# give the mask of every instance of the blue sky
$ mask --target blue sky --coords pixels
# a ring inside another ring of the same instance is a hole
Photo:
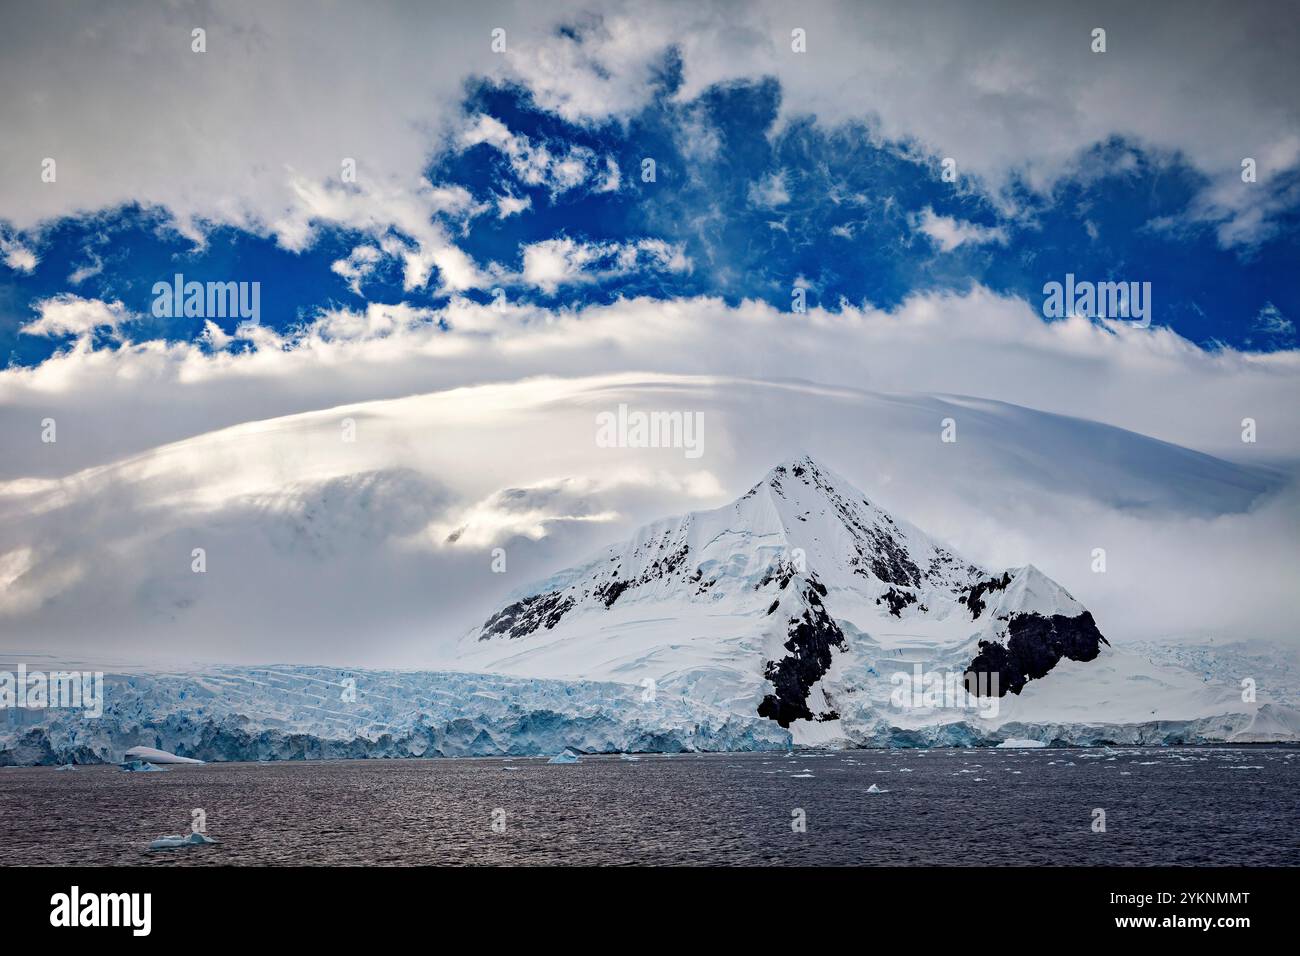
[[[506,279],[458,292],[488,302],[497,287],[511,300],[567,308],[637,296],[656,298],[716,296],[731,305],[751,298],[789,309],[794,286],[805,287],[808,306],[837,310],[844,304],[894,309],[912,293],[985,287],[1041,306],[1043,285],[1073,272],[1078,279],[1151,282],[1154,322],[1202,346],[1264,351],[1295,348],[1297,232],[1295,206],[1278,211],[1267,237],[1224,248],[1213,224],[1190,215],[1206,178],[1177,153],[1148,150],[1117,135],[1088,147],[1047,191],[1013,178],[994,195],[978,178],[941,179],[940,158],[910,142],[887,139],[867,120],[827,124],[810,115],[782,116],[782,84],[774,77],[719,83],[683,100],[680,59],[669,49],[659,62],[653,96],[630,116],[572,123],[540,107],[521,84],[471,80],[458,107],[464,124],[486,116],[557,162],[578,152],[587,166],[572,183],[522,175],[505,152],[487,141],[466,147],[453,140],[432,154],[422,172],[433,185],[464,188],[481,211],[438,216],[458,247],[484,269],[497,263],[506,275],[520,274],[527,245],[569,239],[579,247],[659,241],[678,251],[690,264],[672,268],[645,254],[629,266],[613,268],[614,246],[587,262],[582,279],[552,284]],[[367,240],[363,231],[321,221],[304,249],[287,249],[262,227],[208,224],[201,244],[174,229],[170,209],[134,204],[60,217],[23,231],[6,222],[3,233],[39,258],[33,270],[0,266],[0,350],[12,365],[33,365],[71,343],[73,336],[33,336],[19,330],[37,317],[38,302],[62,294],[120,302],[137,317],[121,329],[131,339],[192,340],[203,331],[203,319],[157,319],[150,314],[153,284],[181,271],[188,280],[259,281],[262,289],[262,324],[281,331],[308,322],[322,310],[379,302],[438,307],[449,301],[437,270],[418,288],[405,288],[399,260],[384,255],[356,288],[330,267]],[[947,246],[923,229],[927,222],[951,224],[969,238]],[[498,217],[494,204],[503,194],[528,202],[522,211]],[[1294,169],[1271,190],[1297,192]],[[655,162],[655,182],[642,181],[645,158]],[[215,319],[225,332],[234,332],[236,319]]]

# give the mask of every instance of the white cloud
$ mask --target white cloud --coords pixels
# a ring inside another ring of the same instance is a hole
[[[0,256],[7,267],[17,272],[28,274],[32,273],[39,262],[39,257],[29,248],[19,240],[0,232]]]
[[[488,206],[476,202],[468,191],[458,186],[436,186],[422,179],[414,190],[376,186],[356,187],[316,182],[296,174],[290,181],[299,201],[291,212],[271,225],[282,247],[297,251],[310,246],[316,227],[326,224],[367,232],[378,241],[380,250],[403,261],[403,284],[406,291],[426,287],[436,267],[440,280],[439,291],[462,291],[483,286],[487,280],[472,259],[450,240],[445,227],[435,219],[440,216],[464,223],[487,210]],[[375,264],[366,258],[371,253],[354,250],[348,259],[334,263],[332,270],[357,284]],[[351,255],[362,257],[353,262]]]
[[[961,174],[977,176],[996,197],[1017,177],[1044,193],[1060,178],[1077,172],[1080,152],[1117,134],[1165,155],[1181,155],[1211,180],[1192,210],[1190,219],[1213,222],[1223,245],[1251,244],[1272,233],[1277,215],[1300,199],[1281,190],[1282,175],[1297,168],[1297,121],[1287,91],[1300,83],[1291,34],[1277,29],[1276,13],[1265,5],[1243,7],[1221,0],[1186,18],[1172,5],[1019,6],[994,11],[958,0],[904,8],[892,3],[829,2],[801,9],[797,24],[807,32],[808,53],[791,53],[789,6],[777,0],[748,4],[742,23],[728,4],[704,2],[631,12],[617,6],[573,35],[548,38],[509,55],[510,68],[547,107],[575,121],[627,115],[656,93],[652,78],[658,54],[672,43],[680,51],[685,82],[677,98],[687,102],[712,84],[774,75],[780,82],[782,118],[813,114],[824,125],[871,119],[882,137],[909,144],[922,155],[955,158]],[[1240,189],[1240,160],[1247,155],[1262,157],[1258,189]],[[1107,26],[1110,49],[1101,55],[1090,52],[1091,32],[1101,19]],[[1206,63],[1235,64],[1221,76]]]
[[[583,146],[534,143],[525,135],[513,133],[499,120],[484,113],[467,118],[457,140],[459,147],[463,149],[482,144],[493,146],[507,157],[512,171],[520,183],[529,186],[547,188],[552,198],[590,183],[595,192],[617,191],[620,183],[620,173],[613,157],[606,156],[602,161],[594,150]]]
[[[522,197],[507,193],[497,195],[497,219],[504,219],[528,210],[532,207],[532,199],[526,196]]]
[[[0,85],[29,93],[0,100],[0,125],[12,140],[33,148],[0,153],[0,211],[22,230],[48,218],[135,200],[168,207],[194,235],[201,220],[265,226],[294,216],[299,200],[285,166],[312,183],[336,181],[343,157],[357,158],[361,182],[414,191],[429,157],[445,145],[469,75],[522,82],[541,106],[577,123],[627,117],[657,93],[655,78],[670,45],[680,51],[685,102],[713,83],[775,75],[782,84],[782,115],[812,114],[826,124],[873,117],[881,134],[937,157],[948,156],[997,191],[1016,173],[1042,189],[1075,168],[1079,151],[1116,133],[1188,160],[1211,179],[1193,214],[1215,224],[1224,243],[1249,243],[1272,231],[1278,211],[1295,200],[1280,190],[1281,175],[1296,166],[1298,128],[1289,92],[1298,82],[1292,39],[1269,6],[1214,2],[1189,18],[1168,4],[1114,5],[1103,10],[1029,5],[996,13],[958,0],[920,7],[833,1],[800,11],[810,52],[791,53],[787,5],[771,0],[749,4],[742,20],[727,2],[693,2],[634,9],[619,2],[473,4],[432,19],[395,3],[321,9],[300,3],[204,5],[194,0],[144,12],[124,2],[84,5],[58,1],[0,15]],[[1110,50],[1093,55],[1088,44],[1098,16],[1108,23]],[[197,21],[207,24],[208,53],[191,53],[188,32]],[[1243,189],[1239,162],[1247,155],[1259,160],[1260,182]],[[46,155],[58,161],[58,182],[33,186]],[[490,53],[490,30],[505,25],[509,36],[505,55]],[[706,154],[720,144],[686,134]]]
[[[382,257],[381,250],[373,245],[364,244],[354,248],[346,258],[337,260],[331,264],[331,271],[346,279],[350,288],[355,294],[361,295],[361,282],[371,274]]]
[[[1251,328],[1252,332],[1258,332],[1271,339],[1295,339],[1295,324],[1288,318],[1270,300],[1259,311]]]
[[[645,270],[679,273],[688,272],[692,266],[681,246],[654,239],[645,239],[626,242],[584,243],[566,237],[527,244],[522,248],[523,266],[518,280],[553,295],[560,286],[595,281]]]
[[[1190,447],[1247,460],[1270,462],[1300,460],[1300,352],[1204,351],[1166,328],[1101,328],[1080,318],[1045,324],[1033,306],[977,288],[965,295],[916,295],[894,311],[848,307],[833,313],[816,308],[801,316],[749,301],[731,309],[717,299],[623,300],[604,306],[550,310],[527,304],[480,305],[457,297],[443,310],[372,304],[365,309],[328,311],[299,332],[278,333],[263,325],[240,332],[257,350],[210,354],[198,345],[145,341],[54,356],[36,368],[0,370],[0,437],[6,450],[0,477],[60,474],[223,426],[323,407],[493,381],[588,374],[592,369],[813,380],[826,386],[975,395],[1116,425]],[[24,440],[30,420],[47,414],[80,423],[78,441],[44,446]],[[1260,444],[1242,445],[1238,425],[1247,416],[1260,422]],[[121,408],[158,407],[160,414],[138,416],[124,430]]]
[[[105,268],[102,258],[92,250],[87,250],[88,261],[75,269],[68,277],[68,282],[73,285],[79,285],[85,280],[101,274]]]
[[[786,187],[784,171],[778,171],[764,177],[759,182],[751,184],[748,189],[749,201],[757,207],[770,209],[789,203],[791,197]]]
[[[920,215],[911,217],[912,227],[927,236],[945,253],[967,244],[980,245],[991,243],[1006,244],[1007,236],[1003,227],[988,227],[947,216],[936,215],[931,207],[927,206]]]
[[[0,99],[0,123],[8,141],[28,146],[0,151],[0,214],[24,230],[45,219],[137,201],[169,208],[184,228],[196,233],[203,219],[261,229],[293,215],[299,200],[287,168],[309,182],[338,182],[343,159],[356,159],[359,185],[415,190],[429,156],[444,144],[470,74],[492,73],[500,60],[489,51],[491,29],[505,21],[519,39],[546,29],[565,8],[518,2],[465,5],[430,17],[404,4],[382,3],[363,10],[344,4],[233,2],[215,8],[199,0],[184,0],[146,10],[120,0],[86,6],[66,0],[53,0],[30,10],[0,9],[0,88],[23,93]],[[207,31],[207,53],[192,53],[190,32],[197,23]],[[57,182],[39,181],[44,157],[57,160]]]
[[[34,336],[57,337],[70,334],[84,339],[100,329],[106,329],[115,335],[119,332],[120,326],[131,319],[132,315],[120,301],[106,303],[96,299],[86,299],[70,294],[61,294],[35,303],[38,318],[21,326],[19,332]]]

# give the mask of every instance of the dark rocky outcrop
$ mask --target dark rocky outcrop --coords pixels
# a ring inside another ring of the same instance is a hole
[[[544,594],[527,597],[510,605],[491,617],[483,626],[480,641],[503,635],[511,639],[525,637],[542,628],[552,629],[574,605],[574,599],[559,592],[549,592]]]
[[[758,715],[777,721],[781,727],[787,727],[796,719],[828,720],[838,718],[833,712],[814,714],[806,704],[811,687],[828,671],[832,662],[832,648],[843,648],[847,645],[844,635],[827,611],[821,600],[826,588],[814,580],[809,582],[802,594],[806,606],[801,617],[790,619],[787,641],[783,645],[790,654],[778,660],[767,661],[764,676],[773,684],[775,692],[765,696],[758,709]]]
[[[976,686],[970,682],[978,675],[997,675],[996,696],[1003,697],[1008,692],[1019,694],[1028,681],[1044,677],[1063,658],[1084,662],[1094,660],[1100,652],[1101,645],[1109,643],[1097,628],[1090,612],[1085,611],[1077,616],[1053,615],[1049,617],[1034,613],[1014,614],[1008,624],[1006,643],[979,641],[979,653],[966,668],[967,687]]]
[[[1011,572],[1004,572],[1003,576],[978,582],[957,598],[958,602],[965,604],[971,612],[972,620],[977,620],[987,604],[983,599],[984,595],[992,591],[1002,591],[1011,583]]]
[[[891,587],[885,594],[875,600],[878,606],[883,601],[888,604],[889,611],[893,616],[901,618],[901,613],[903,609],[912,604],[917,603],[917,597],[910,592],[900,591]]]

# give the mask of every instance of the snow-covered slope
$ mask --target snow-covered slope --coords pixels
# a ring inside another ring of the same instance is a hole
[[[978,738],[1004,725],[1111,727],[1222,718],[1224,733],[1236,733],[1256,712],[1233,690],[1209,689],[1193,675],[1111,649],[1090,614],[1065,589],[1032,566],[993,572],[963,559],[917,528],[890,514],[826,466],[804,455],[780,464],[740,498],[721,508],[658,521],[586,562],[527,588],[461,642],[459,668],[558,679],[610,680],[645,686],[790,727],[797,740],[881,742],[897,731],[943,727]],[[960,686],[938,703],[922,700],[921,689],[944,677]]]

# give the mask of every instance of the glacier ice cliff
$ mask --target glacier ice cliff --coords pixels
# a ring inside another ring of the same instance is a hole
[[[587,753],[781,750],[792,746],[789,733],[761,717],[737,715],[678,696],[648,694],[639,686],[602,682],[558,681],[447,672],[368,671],[304,666],[217,669],[193,674],[106,674],[104,716],[90,720],[71,710],[7,710],[0,713],[0,766],[117,763],[130,748],[145,746],[204,761],[244,761],[418,757],[555,755],[567,749]]]

